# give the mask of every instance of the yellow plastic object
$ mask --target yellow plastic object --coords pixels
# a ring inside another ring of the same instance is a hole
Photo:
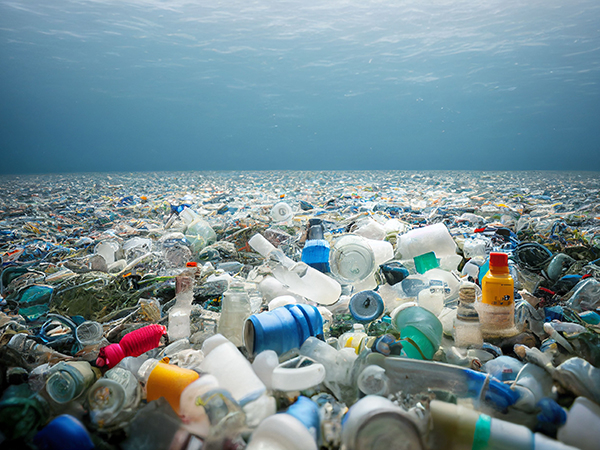
[[[490,271],[482,278],[482,303],[495,306],[511,306],[514,302],[514,281],[510,275],[507,263],[503,263],[506,261],[506,255],[501,253],[492,253],[490,256]],[[493,257],[496,255],[504,255],[504,258],[500,257]]]
[[[179,367],[175,365],[159,362],[152,371],[148,379],[146,387],[147,397],[148,402],[164,397],[178,415],[180,411],[180,400],[181,394],[186,387],[194,381],[199,378],[199,374],[195,371]]]

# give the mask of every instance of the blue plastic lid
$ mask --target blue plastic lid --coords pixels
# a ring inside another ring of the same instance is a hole
[[[91,450],[95,448],[88,432],[83,424],[78,420],[72,416],[64,414],[57,417],[35,435],[33,442],[40,450]]]
[[[349,310],[354,319],[360,322],[370,322],[380,317],[384,311],[384,303],[382,297],[376,292],[372,290],[366,290],[356,293],[351,299],[349,303]]]

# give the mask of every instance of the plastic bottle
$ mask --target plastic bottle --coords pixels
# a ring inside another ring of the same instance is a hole
[[[477,295],[477,287],[473,282],[463,281],[460,286],[459,293],[459,299],[456,318],[454,322],[454,339],[456,347],[467,348],[471,347],[480,348],[483,344],[483,338],[481,332],[478,313],[474,307]]]
[[[456,245],[446,226],[442,223],[411,230],[404,234],[399,236],[396,253],[401,255],[402,260],[407,260],[429,252],[435,252],[438,257],[456,254]]]
[[[575,446],[582,450],[596,450],[600,441],[600,405],[599,405],[584,397],[577,397],[570,409],[567,415],[567,420],[564,426],[558,430],[557,437],[560,441],[566,444]]]
[[[146,395],[146,400],[150,402],[159,398],[164,397],[176,413],[180,413],[180,401],[181,395],[185,388],[199,377],[198,372],[180,367],[172,364],[167,364],[154,359],[148,359],[140,368],[136,377],[144,387]]]
[[[323,341],[313,337],[309,337],[302,345],[300,349],[300,354],[308,357],[316,361],[325,367],[326,373],[324,384],[328,387],[338,400],[343,400],[343,397],[355,395],[355,387],[352,381],[352,371],[353,365],[357,357],[355,350],[348,348],[337,350]]]
[[[417,302],[419,306],[429,311],[436,316],[437,316],[441,313],[444,306],[445,293],[444,292],[444,286],[440,284],[432,284],[427,288],[423,289],[418,293],[417,298]]]
[[[324,239],[324,227],[321,219],[314,218],[309,220],[308,237],[302,251],[302,261],[321,272],[326,273],[330,271],[329,261],[330,247],[329,243]]]
[[[194,297],[195,272],[198,264],[194,262],[188,262],[185,269],[180,275],[176,277],[176,300],[175,304],[169,311],[169,321],[168,328],[169,340],[173,341],[188,337],[190,336],[190,318],[192,305]]]
[[[433,430],[436,447],[452,450],[464,449],[468,448],[486,450],[576,450],[575,447],[571,447],[548,437],[540,433],[534,433],[525,426],[504,421],[455,404],[446,403],[433,399],[430,404],[430,408],[433,425]]]
[[[51,399],[55,402],[61,404],[67,403],[78,398],[93,384],[97,377],[97,373],[95,372],[87,361],[71,361],[67,362],[61,361],[51,368],[51,374],[46,382],[46,390]]]
[[[347,348],[353,348],[357,355],[363,350],[365,346],[365,342],[368,336],[365,330],[364,325],[359,323],[355,323],[350,331],[343,333],[338,339],[338,349]]]
[[[482,278],[482,295],[481,302],[477,304],[477,308],[480,320],[482,333],[484,338],[506,337],[513,336],[519,333],[514,324],[514,282],[509,272],[508,263],[508,255],[504,253],[490,252],[490,264],[488,273]]]
[[[73,358],[58,352],[29,338],[27,334],[23,333],[16,333],[6,345],[16,356],[22,358],[22,366],[32,370],[36,368],[39,365],[50,362],[56,362],[62,360],[70,360]]]
[[[322,305],[329,305],[335,303],[339,298],[341,291],[341,286],[336,281],[304,263],[303,262],[297,263],[283,254],[281,250],[276,248],[260,234],[256,234],[248,242],[250,246],[268,260],[272,267],[273,273],[276,279],[288,287],[291,292],[295,293]]]
[[[186,207],[179,214],[186,226],[185,236],[189,242],[193,253],[197,253],[203,249],[204,247],[215,243],[217,240],[216,234],[209,224],[203,219],[196,212],[191,209]]]
[[[228,290],[223,294],[221,314],[218,324],[218,332],[227,338],[235,345],[239,347],[243,345],[243,334],[244,324],[246,320],[251,314],[251,307],[249,297],[244,288],[243,282],[235,282],[230,285]]]
[[[367,363],[376,363],[385,368],[389,381],[390,392],[401,391],[405,394],[416,394],[430,390],[442,390],[450,392],[458,397],[469,398],[476,400],[484,400],[486,404],[500,411],[504,411],[507,407],[515,404],[519,398],[519,393],[513,390],[507,385],[493,378],[487,374],[453,365],[429,361],[421,361],[414,359],[390,356],[384,357],[378,354],[371,354],[367,359]]]
[[[230,392],[235,400],[242,406],[258,398],[265,393],[266,387],[254,372],[250,363],[241,353],[236,346],[223,336],[218,334],[208,339],[203,343],[202,348],[205,358],[201,365],[202,370],[215,376],[218,380],[220,386]]]
[[[262,421],[252,435],[246,450],[317,450],[320,426],[319,409],[316,403],[306,397],[300,396],[296,402],[284,413],[276,414],[269,417]]]
[[[300,304],[289,304],[270,311],[250,316],[246,321],[244,327],[244,344],[250,354],[260,353],[265,350],[273,350],[280,355],[294,348],[299,348],[306,339],[311,336],[319,336],[323,334],[323,319],[318,309],[312,305]]]
[[[140,385],[134,375],[130,371],[117,367],[107,371],[102,378],[97,381],[90,389],[87,396],[90,413],[90,420],[97,427],[105,430],[109,430],[125,425],[128,419],[132,417],[141,398],[141,392]]]
[[[159,346],[161,337],[166,333],[166,329],[163,325],[151,324],[128,333],[124,336],[118,344],[112,344],[106,347],[101,348],[96,363],[99,368],[105,365],[111,368],[115,366],[124,358],[130,356],[136,357]]]
[[[398,448],[414,450],[421,450],[425,449],[420,433],[414,418],[401,408],[395,405],[389,400],[380,396],[368,395],[357,402],[349,409],[343,421],[342,436],[343,449],[352,450],[388,450]]]

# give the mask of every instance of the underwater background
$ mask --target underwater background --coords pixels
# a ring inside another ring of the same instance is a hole
[[[65,172],[211,170],[374,170],[464,169],[475,170],[600,170],[600,3],[593,0],[405,0],[253,0],[192,1],[129,0],[0,0],[0,174]]]

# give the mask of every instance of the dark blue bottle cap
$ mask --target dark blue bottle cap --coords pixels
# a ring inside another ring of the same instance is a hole
[[[349,303],[349,310],[354,319],[360,322],[367,322],[375,320],[383,314],[384,308],[384,303],[382,297],[377,292],[370,290],[367,290],[356,293],[351,299]]]

